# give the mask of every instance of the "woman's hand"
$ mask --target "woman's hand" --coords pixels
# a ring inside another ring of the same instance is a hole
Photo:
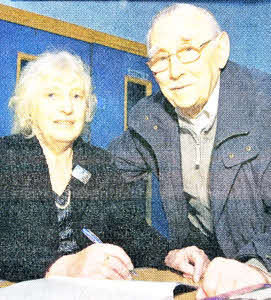
[[[46,274],[46,278],[56,276],[83,277],[87,277],[93,279],[112,279],[119,280],[121,279],[128,280],[132,278],[128,270],[133,270],[133,265],[130,259],[123,249],[117,246],[109,244],[94,244],[75,254],[67,255],[60,258],[51,266]]]
[[[210,261],[204,251],[200,249],[195,246],[187,247],[186,248],[173,250],[169,252],[165,259],[165,264],[170,267],[180,271],[184,273],[183,276],[187,278],[193,278],[194,282],[198,282],[205,272]]]

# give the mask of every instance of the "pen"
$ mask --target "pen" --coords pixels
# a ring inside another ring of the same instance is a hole
[[[82,231],[85,235],[86,236],[94,243],[103,243],[92,231],[86,228],[83,228]],[[133,275],[137,275],[136,271],[134,270],[129,270],[130,274]]]

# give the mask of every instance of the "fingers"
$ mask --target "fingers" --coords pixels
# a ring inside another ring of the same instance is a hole
[[[232,259],[219,258],[214,259],[208,266],[204,276],[202,287],[205,293],[210,297],[224,293],[230,291],[242,288],[260,283],[267,283],[266,277],[264,275],[261,271],[250,266]]]
[[[87,277],[93,279],[113,279],[118,280],[123,279],[128,280],[132,278],[128,270],[133,270],[133,265],[130,259],[123,249],[117,246],[109,244],[94,244],[75,254],[67,255],[60,258],[52,265],[46,274],[46,277],[58,276],[81,277]]]
[[[131,274],[130,276],[129,270],[133,269],[133,265],[130,259],[123,249],[117,246],[109,244],[95,244],[90,246],[85,249],[86,255],[85,263],[83,267],[83,273],[88,277],[93,275],[93,273],[103,275],[103,279],[131,279]]]
[[[183,272],[186,278],[192,278],[197,283],[203,275],[206,270],[209,263],[210,262],[206,254],[200,249],[194,246],[186,247],[187,248],[173,250],[169,252],[165,259],[165,264],[170,267]]]
[[[122,261],[117,257],[106,254],[106,256],[104,262],[103,267],[101,270],[101,271],[104,275],[105,279],[119,280],[121,279],[128,280],[132,279],[131,274],[130,276],[129,270],[126,265],[124,265]]]
[[[110,256],[114,257],[118,259],[125,265],[128,270],[130,270],[134,269],[134,267],[130,258],[126,253],[121,247],[109,244],[99,244],[99,245],[103,247],[103,251]]]
[[[193,276],[189,274],[183,273],[182,275],[184,278],[191,279],[193,278]]]
[[[186,248],[182,249],[178,250],[180,249],[173,250],[169,252],[165,259],[165,264],[169,267],[173,268],[182,272],[188,276],[192,276],[192,275],[194,272],[194,266],[190,263],[185,254],[185,250]]]
[[[206,270],[208,265],[209,265],[210,261],[204,251],[200,249],[194,249],[193,253],[192,251],[191,254],[191,261],[193,261],[194,265],[194,269],[193,280],[197,283],[204,274]]]

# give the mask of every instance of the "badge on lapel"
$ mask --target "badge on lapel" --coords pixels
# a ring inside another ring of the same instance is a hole
[[[79,180],[81,182],[85,184],[88,182],[91,177],[91,173],[79,165],[75,165],[77,166],[73,169],[72,174],[72,176]]]

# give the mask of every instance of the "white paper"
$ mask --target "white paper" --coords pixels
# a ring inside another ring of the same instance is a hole
[[[81,300],[160,300],[174,300],[173,291],[178,283],[174,282],[163,282],[141,281],[101,280],[92,280],[85,278],[53,277],[55,278],[32,280],[18,283],[8,287],[0,289],[0,299],[3,300],[33,300]]]

